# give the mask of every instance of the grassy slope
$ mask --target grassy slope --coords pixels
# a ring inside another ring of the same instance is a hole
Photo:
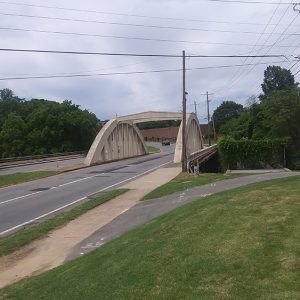
[[[0,239],[0,256],[2,256],[12,252],[36,239],[44,236],[50,231],[61,226],[85,213],[89,210],[97,206],[114,198],[119,195],[129,190],[125,189],[118,189],[116,190],[110,191],[98,197],[96,197],[76,207],[69,211],[60,214],[50,219],[33,226],[29,227],[14,234],[6,238]]]
[[[151,192],[146,195],[143,199],[144,200],[154,199],[174,193],[186,190],[186,189],[214,182],[221,180],[231,179],[237,176],[233,175],[228,176],[228,175],[208,173],[204,174],[200,174],[198,178],[193,176],[194,175],[182,173],[175,178],[169,182],[157,188]]]
[[[0,292],[0,298],[25,299],[178,299],[300,299],[300,293],[300,207],[299,203],[300,185],[300,177],[262,183],[217,194],[184,206],[160,217],[128,233],[81,258],[39,276],[24,280]]]
[[[151,146],[147,146],[147,151],[150,153],[160,153],[160,149],[156,147]]]
[[[2,187],[11,185],[23,182],[31,181],[34,180],[50,176],[57,174],[59,172],[53,171],[33,171],[35,172],[19,173],[5,175],[1,175],[0,178],[0,188]]]

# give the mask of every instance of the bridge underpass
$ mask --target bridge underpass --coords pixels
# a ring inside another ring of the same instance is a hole
[[[85,165],[93,165],[111,161],[117,161],[127,158],[139,156],[147,154],[147,149],[142,135],[136,124],[146,122],[153,121],[182,120],[182,114],[175,112],[156,112],[151,111],[119,117],[118,117],[109,121],[99,132],[92,145],[85,160]],[[186,120],[186,135],[185,139],[187,158],[204,149],[202,136],[200,126],[197,117],[194,113],[188,113]],[[182,161],[182,148],[183,144],[182,137],[182,122],[181,122],[175,147],[173,162],[178,163]]]

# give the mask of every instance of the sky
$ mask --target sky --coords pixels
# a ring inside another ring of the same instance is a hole
[[[300,69],[300,63],[293,57],[299,55],[300,41],[300,21],[299,12],[293,10],[293,5],[284,4],[288,0],[260,0],[265,3],[248,3],[218,2],[203,0],[87,0],[83,1],[65,0],[40,1],[24,0],[0,1],[0,48],[95,52],[181,55],[184,49],[187,55],[245,55],[245,58],[186,58],[186,69],[187,110],[192,112],[196,101],[198,117],[201,123],[206,123],[206,91],[209,95],[211,112],[225,100],[230,100],[246,105],[250,96],[256,96],[261,92],[260,85],[263,80],[263,73],[268,65],[277,65],[289,69],[295,75]],[[39,98],[62,102],[65,98],[96,114],[101,120],[144,111],[182,111],[182,59],[178,57],[134,57],[33,53],[25,53],[0,51],[0,89],[9,88],[19,97],[28,99]],[[69,77],[15,80],[11,78],[56,75],[75,75],[93,75],[82,77]],[[246,55],[285,55],[285,57],[261,58],[251,58]],[[113,74],[112,73],[146,72],[142,74]],[[299,73],[294,77],[299,81]],[[273,1],[281,4],[269,4]],[[163,72],[148,72],[162,70]]]

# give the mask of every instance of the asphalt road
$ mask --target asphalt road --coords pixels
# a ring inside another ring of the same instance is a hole
[[[7,168],[1,168],[0,171],[0,176],[2,175],[15,174],[13,173],[23,172],[21,173],[28,172],[44,170],[57,170],[64,167],[70,167],[76,165],[82,164],[84,161],[85,157],[78,157],[80,158],[65,159],[61,159],[56,161],[48,162],[45,159],[45,162],[38,163],[20,166],[11,167]]]
[[[0,189],[0,236],[4,236],[25,226],[29,223],[37,221],[61,210],[70,208],[73,205],[85,200],[89,195],[112,189],[151,170],[163,165],[173,160],[174,150],[174,145],[162,147],[162,152],[158,154],[154,154],[101,165],[82,169],[34,181]]]
[[[197,200],[198,201],[210,195],[220,192],[263,181],[292,176],[300,176],[300,172],[278,172],[276,173],[258,174],[229,179],[193,188],[157,199],[143,201],[137,204],[122,214],[117,217],[109,223],[98,230],[97,231],[74,247],[72,251],[69,255],[66,260],[72,260],[97,248],[109,241],[140,225],[145,223],[163,214],[183,205]]]

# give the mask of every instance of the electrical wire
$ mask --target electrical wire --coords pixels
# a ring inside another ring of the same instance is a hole
[[[171,26],[149,25],[145,24],[127,23],[118,22],[100,21],[93,20],[95,21],[93,21],[81,19],[76,19],[56,17],[43,16],[31,15],[20,14],[2,13],[0,11],[0,15],[11,16],[30,18],[44,19],[49,20],[69,21],[89,23],[93,23],[110,25],[125,26],[144,28],[164,29],[192,31],[211,32],[231,33],[254,34],[261,34],[260,32],[254,31],[244,31],[231,30],[209,29],[199,28],[177,27]],[[300,35],[296,33],[295,33],[291,33],[291,35]],[[262,33],[265,34],[270,34],[268,33]]]
[[[30,7],[41,8],[68,11],[78,12],[91,13],[108,15],[121,16],[141,18],[157,19],[162,20],[180,21],[201,22],[203,20],[195,19],[180,18],[168,17],[154,16],[148,15],[132,14],[126,13],[105,11],[93,10],[83,9],[69,8],[57,6],[52,6],[32,4],[16,2],[2,1],[0,1],[0,3],[10,5]],[[252,1],[226,0],[228,1],[222,0],[206,0],[209,1],[213,1],[233,3],[235,2],[240,3],[261,4],[270,4],[277,5],[275,4],[286,5],[291,5],[291,3],[289,2],[274,2],[256,1]]]
[[[76,51],[50,50],[28,49],[4,48],[0,48],[0,52],[14,52],[33,53],[56,54],[64,54],[85,55],[89,55],[110,56],[114,56],[137,57],[155,57],[176,58],[182,58],[182,55],[174,54],[153,54],[131,53],[124,53],[102,52],[98,52]],[[271,55],[214,55],[205,55],[197,54],[195,55],[186,55],[187,58],[238,58],[253,57],[278,58],[280,57],[287,58],[286,56],[281,54]]]
[[[254,51],[257,44],[258,44],[264,33],[267,29],[269,24],[271,23],[279,7],[279,5],[278,4],[274,10],[273,10],[272,14],[268,20],[267,24],[266,25],[258,38],[255,45],[254,45],[249,53],[250,56]],[[243,74],[244,70],[245,69],[239,68],[235,74],[231,77],[231,79],[226,87],[226,91],[228,89],[228,85],[230,89],[234,84],[235,84],[238,79]],[[222,88],[218,90],[213,93],[218,93],[223,90],[225,89],[223,88]],[[249,57],[247,57],[244,61],[244,63],[246,63]],[[286,14],[287,10],[284,12],[284,16]],[[277,24],[279,23],[278,21]]]
[[[85,74],[81,74],[59,75],[52,75],[40,76],[14,77],[10,77],[0,78],[0,81],[13,80],[17,80],[38,79],[42,79],[63,78],[88,77],[103,76],[124,75],[145,74],[157,73],[176,72],[182,72],[182,69],[164,69],[162,70],[157,70],[141,71],[121,72],[105,73]],[[202,70],[215,69],[228,68],[244,66],[246,65],[234,64],[236,65],[227,65],[213,66],[201,67],[187,68],[186,71]],[[262,63],[259,64],[270,64],[270,62],[264,62]],[[282,63],[279,61],[275,62],[271,62],[272,63]]]
[[[0,27],[0,30],[16,31],[27,32],[40,33],[51,34],[66,35],[70,35],[86,37],[106,38],[119,39],[133,40],[144,41],[150,41],[161,42],[174,43],[197,44],[209,44],[213,45],[236,46],[265,46],[263,45],[255,45],[240,43],[234,43],[212,42],[199,41],[185,40],[180,40],[164,39],[152,38],[140,37],[124,36],[110,35],[94,34],[74,32],[51,31],[47,30],[30,29],[22,28],[4,27]],[[283,45],[279,47],[285,48],[290,46]]]

